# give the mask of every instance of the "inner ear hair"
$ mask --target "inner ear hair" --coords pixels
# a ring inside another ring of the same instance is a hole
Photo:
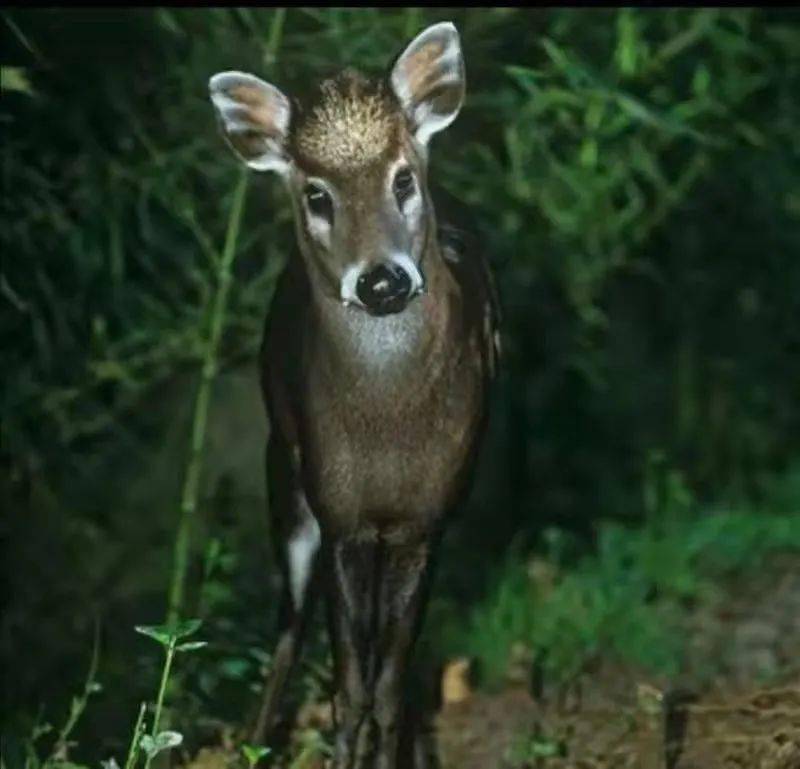
[[[442,22],[428,28],[414,38],[396,60],[391,70],[390,84],[404,110],[418,141],[425,144],[433,134],[445,128],[455,119],[462,105],[465,91],[465,70],[458,32],[452,22]]]
[[[235,71],[229,71],[214,75],[209,82],[210,97],[215,109],[224,135],[235,152],[251,167],[257,170],[274,170],[285,173],[290,163],[285,148],[290,119],[290,104],[288,98],[276,87],[251,74]]]

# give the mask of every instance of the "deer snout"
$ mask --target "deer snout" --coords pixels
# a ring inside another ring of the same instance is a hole
[[[373,315],[385,315],[402,311],[406,306],[411,296],[412,290],[412,280],[410,275],[399,265],[392,263],[381,263],[358,277],[356,284],[356,295],[364,307]]]

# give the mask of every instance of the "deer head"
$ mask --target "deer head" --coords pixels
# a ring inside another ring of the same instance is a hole
[[[383,80],[371,80],[351,69],[321,83],[308,99],[289,99],[279,89],[253,75],[240,72],[221,72],[210,79],[210,95],[226,138],[236,154],[251,168],[281,174],[292,197],[298,241],[312,284],[322,296],[379,316],[399,312],[425,287],[423,258],[435,235],[435,219],[426,180],[427,146],[432,135],[448,126],[456,117],[464,99],[465,73],[459,38],[455,26],[447,22],[428,27],[405,48]]]

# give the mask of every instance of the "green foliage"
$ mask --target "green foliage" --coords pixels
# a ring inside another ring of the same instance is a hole
[[[165,647],[174,647],[178,652],[187,644],[176,645],[178,640],[193,634],[199,629],[202,624],[202,620],[198,619],[191,619],[178,622],[174,625],[146,626],[136,626],[135,631],[152,638]],[[201,648],[196,643],[191,648]],[[198,643],[205,645],[202,641]]]
[[[563,741],[544,736],[535,732],[531,734],[521,734],[507,752],[506,759],[515,765],[538,761],[545,759],[562,757],[566,756],[566,749]]]
[[[253,769],[260,760],[271,753],[271,749],[264,746],[251,745],[246,743],[241,746],[242,753],[247,761],[249,769]]]
[[[506,678],[514,645],[522,643],[554,681],[567,681],[582,671],[587,663],[598,657],[610,655],[646,670],[674,676],[681,668],[685,634],[682,630],[689,606],[709,600],[721,580],[734,574],[754,573],[776,552],[800,552],[800,512],[796,498],[791,513],[768,501],[763,509],[741,510],[698,510],[678,475],[672,470],[664,470],[665,484],[673,492],[658,505],[645,526],[634,529],[607,520],[598,526],[596,552],[573,559],[565,556],[562,533],[550,532],[548,556],[525,559],[517,552],[509,557],[487,598],[474,609],[467,629],[454,630],[454,640],[482,661],[489,685],[498,685]]]
[[[24,69],[19,67],[8,67],[4,66],[0,68],[0,78],[2,82],[2,91],[14,91],[29,95],[33,94],[29,79]]]
[[[42,723],[37,719],[26,739],[22,741],[22,751],[9,750],[6,742],[9,736],[5,734],[2,749],[2,766],[12,768],[18,766],[24,769],[84,769],[86,768],[69,760],[69,754],[75,743],[70,739],[78,723],[85,712],[91,696],[101,692],[102,686],[96,679],[99,661],[99,626],[96,624],[90,664],[81,693],[72,697],[67,719],[55,738],[49,752],[41,759],[37,743],[55,730],[51,723]]]
[[[72,698],[68,718],[59,733],[50,756],[45,760],[44,765],[60,764],[64,761],[69,749],[69,738],[87,707],[90,697],[100,692],[103,688],[96,678],[99,661],[100,644],[99,639],[99,625],[96,625],[91,660],[82,692]]]
[[[182,744],[183,738],[181,734],[173,731],[162,731],[153,736],[145,734],[140,739],[140,747],[147,757],[148,762],[161,752],[167,751]]]
[[[203,623],[198,619],[188,619],[171,625],[151,626],[136,626],[136,632],[151,638],[164,648],[165,657],[150,734],[146,733],[146,704],[142,703],[132,731],[130,745],[125,763],[125,769],[135,769],[141,752],[145,755],[145,769],[156,756],[181,745],[183,741],[183,735],[175,730],[159,730],[164,697],[170,678],[171,665],[175,653],[195,650],[206,646],[205,642],[178,642],[194,634]],[[73,699],[69,717],[55,742],[51,754],[44,761],[40,761],[35,750],[35,742],[52,728],[48,725],[35,727],[27,741],[28,756],[25,763],[25,769],[86,769],[82,766],[66,760],[71,745],[68,738],[86,707],[89,696],[101,689],[95,678],[98,660],[98,643],[96,634],[94,652],[83,694]],[[115,757],[103,761],[104,769],[120,769]]]
[[[178,642],[194,633],[202,626],[202,619],[190,619],[181,621],[177,620],[170,624],[158,626],[138,626],[134,630],[155,640],[165,649],[165,659],[155,708],[151,734],[142,734],[137,745],[146,755],[144,767],[148,769],[153,758],[160,753],[182,744],[183,735],[173,731],[159,731],[164,698],[170,678],[171,667],[174,655],[179,652],[196,650],[205,646],[205,642]],[[135,752],[133,758],[128,758],[132,766],[136,764]]]

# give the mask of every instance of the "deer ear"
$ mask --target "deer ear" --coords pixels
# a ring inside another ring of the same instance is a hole
[[[433,134],[447,127],[456,117],[462,105],[465,91],[465,71],[458,32],[451,22],[443,22],[427,28],[410,43],[396,61],[391,71],[390,80],[392,88],[404,110],[418,141],[425,145]]]
[[[289,166],[289,157],[285,149],[290,117],[290,104],[288,98],[277,88],[252,75],[231,70],[214,75],[209,82],[210,96],[226,139],[237,154],[252,168],[263,171],[273,170],[284,174]]]

